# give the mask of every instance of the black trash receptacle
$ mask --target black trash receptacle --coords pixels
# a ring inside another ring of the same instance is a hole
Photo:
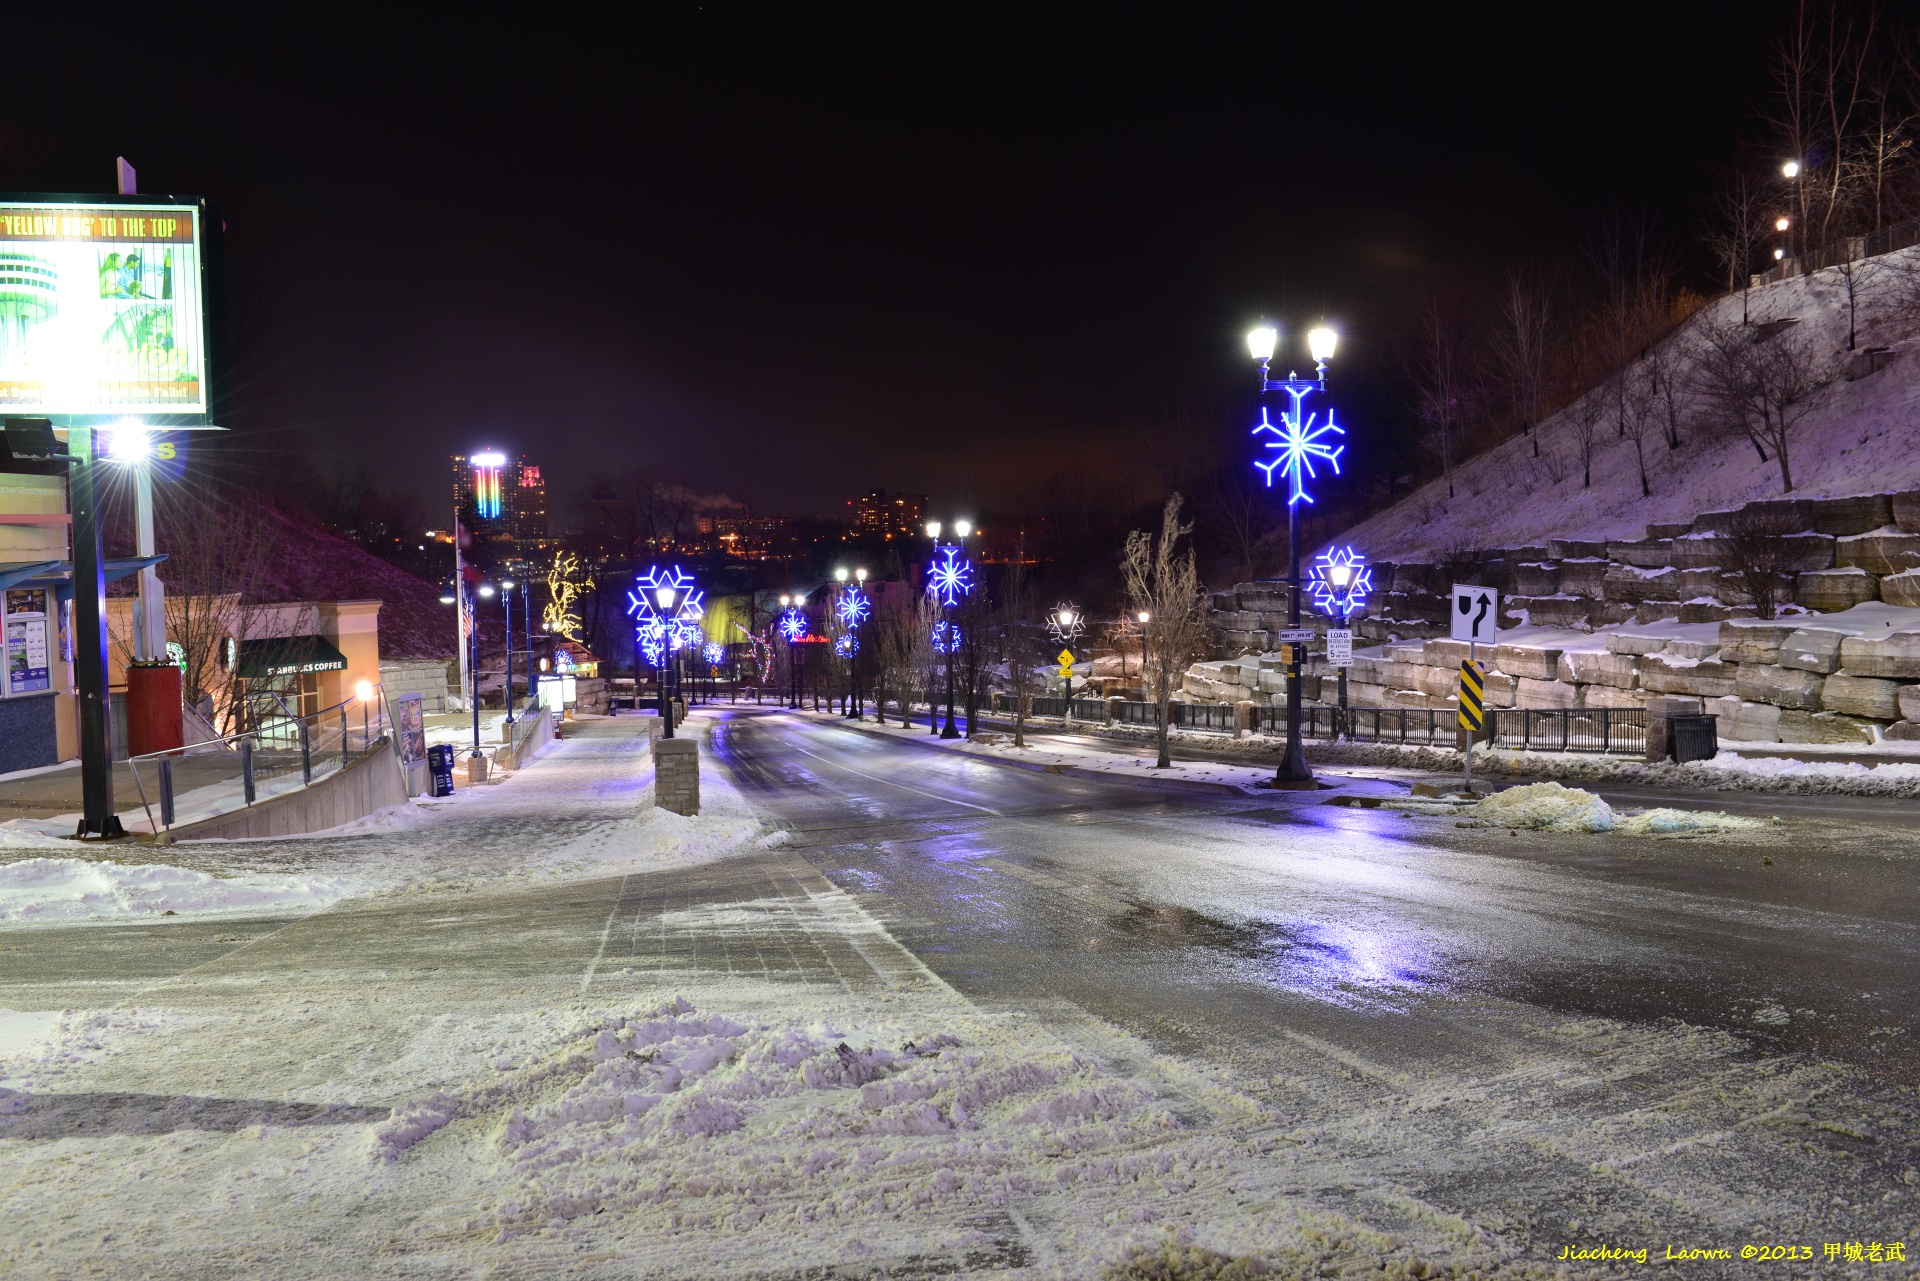
[[[1717,754],[1717,715],[1691,715],[1671,718],[1673,759],[1679,763],[1713,759]]]
[[[427,754],[430,777],[430,795],[437,797],[452,795],[454,791],[453,770],[456,753],[453,746],[443,744],[429,747]]]

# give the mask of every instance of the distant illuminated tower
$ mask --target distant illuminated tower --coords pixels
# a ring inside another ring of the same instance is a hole
[[[502,473],[507,461],[505,454],[497,451],[484,451],[473,454],[470,460],[473,472],[475,514],[484,522],[499,523],[506,512],[502,491]]]

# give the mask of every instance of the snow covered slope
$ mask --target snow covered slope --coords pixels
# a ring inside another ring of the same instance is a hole
[[[1781,495],[1780,471],[1742,438],[1711,437],[1699,426],[1683,434],[1681,449],[1672,452],[1656,436],[1645,443],[1652,497],[1642,498],[1632,442],[1617,438],[1610,420],[1600,427],[1591,488],[1583,488],[1578,444],[1564,412],[1540,427],[1542,460],[1534,459],[1532,441],[1519,436],[1456,468],[1452,499],[1443,477],[1340,535],[1376,559],[1394,561],[1432,560],[1458,549],[1543,545],[1548,538],[1591,539],[1640,538],[1649,522],[1686,521],[1703,512]],[[1748,302],[1754,323],[1797,317],[1794,332],[1818,358],[1831,358],[1835,380],[1814,393],[1813,407],[1794,429],[1788,450],[1797,498],[1836,497],[1920,488],[1920,358],[1911,322],[1898,319],[1871,281],[1864,284],[1857,347],[1886,346],[1897,354],[1887,367],[1858,381],[1845,381],[1847,314],[1846,284],[1836,269],[1751,290]],[[1737,293],[1709,305],[1665,341],[1690,343],[1702,326],[1739,320],[1743,300]],[[1919,249],[1869,261],[1881,269],[1910,258],[1920,265]]]

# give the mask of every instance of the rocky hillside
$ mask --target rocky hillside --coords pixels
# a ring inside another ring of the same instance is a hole
[[[1746,438],[1708,431],[1703,400],[1696,393],[1682,401],[1680,447],[1672,450],[1656,435],[1644,442],[1652,496],[1642,497],[1633,443],[1618,436],[1610,418],[1597,433],[1591,485],[1584,487],[1574,406],[1539,427],[1540,458],[1531,440],[1520,436],[1455,468],[1452,497],[1442,478],[1339,536],[1376,559],[1433,561],[1484,548],[1541,546],[1554,539],[1599,543],[1637,539],[1648,525],[1689,524],[1702,512],[1733,509],[1749,501],[1783,496],[1778,463],[1761,460]],[[1914,353],[1914,322],[1895,307],[1897,272],[1920,267],[1920,249],[1857,263],[1858,320],[1857,351],[1847,352],[1847,283],[1838,268],[1755,288],[1747,299],[1756,339],[1802,342],[1825,383],[1811,394],[1808,413],[1789,433],[1794,498],[1831,498],[1920,487],[1920,360]],[[1740,321],[1743,298],[1732,294],[1705,307],[1663,342],[1682,357],[1683,370],[1698,370],[1702,341],[1710,328]],[[1887,349],[1868,360],[1868,348]]]

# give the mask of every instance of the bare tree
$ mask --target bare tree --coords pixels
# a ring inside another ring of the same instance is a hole
[[[1798,523],[1787,509],[1767,504],[1750,504],[1736,513],[1731,521],[1724,558],[1728,572],[1736,576],[1760,619],[1773,619],[1779,606],[1790,594],[1796,553],[1789,536],[1797,532]]]
[[[1705,241],[1724,273],[1727,292],[1739,289],[1742,297],[1742,325],[1749,323],[1749,303],[1754,258],[1766,236],[1766,207],[1762,193],[1742,169],[1716,184]]]
[[[1574,439],[1583,467],[1583,489],[1591,486],[1591,464],[1600,426],[1608,412],[1609,387],[1596,387],[1563,409],[1563,416]]]
[[[1703,325],[1698,353],[1690,376],[1692,389],[1704,412],[1706,426],[1724,435],[1743,435],[1754,447],[1762,464],[1769,460],[1761,430],[1756,368],[1757,353],[1751,329],[1723,323]]]
[[[1807,340],[1790,331],[1760,346],[1755,364],[1755,392],[1760,412],[1760,438],[1772,446],[1785,493],[1794,490],[1789,458],[1789,439],[1793,429],[1812,407],[1811,394],[1828,380],[1820,369]]]
[[[1552,293],[1544,281],[1515,270],[1509,273],[1500,296],[1500,323],[1493,336],[1492,349],[1507,382],[1513,413],[1524,435],[1532,439],[1533,456],[1539,457],[1541,445],[1533,430],[1540,421],[1548,371],[1548,345],[1552,314]]]
[[[1158,706],[1158,768],[1170,768],[1167,728],[1175,675],[1202,652],[1205,642],[1205,599],[1190,538],[1193,526],[1180,520],[1182,497],[1176,493],[1166,500],[1159,537],[1137,530],[1128,535],[1121,564],[1129,608],[1148,615],[1142,627],[1143,663],[1150,691]]]
[[[1643,361],[1653,393],[1656,412],[1660,420],[1663,436],[1670,451],[1677,451],[1681,444],[1680,427],[1688,409],[1690,394],[1690,349],[1678,332],[1655,344]]]
[[[1466,417],[1466,372],[1460,327],[1452,309],[1438,295],[1429,299],[1423,316],[1420,354],[1413,371],[1418,398],[1418,419],[1430,429],[1423,443],[1440,459],[1450,498],[1454,497],[1453,465],[1460,448],[1460,432]]]
[[[1030,577],[1027,571],[1026,537],[1023,531],[1018,537],[1002,583],[997,614],[999,648],[1007,668],[1007,689],[1011,704],[1014,747],[1025,747],[1024,732],[1037,685],[1035,668],[1042,655],[1046,631],[1035,620]]]
[[[1634,447],[1642,496],[1651,497],[1644,452],[1644,440],[1655,428],[1658,391],[1647,362],[1643,360],[1621,372],[1615,379],[1621,385],[1616,400],[1616,411],[1619,415],[1619,435],[1632,443]]]

